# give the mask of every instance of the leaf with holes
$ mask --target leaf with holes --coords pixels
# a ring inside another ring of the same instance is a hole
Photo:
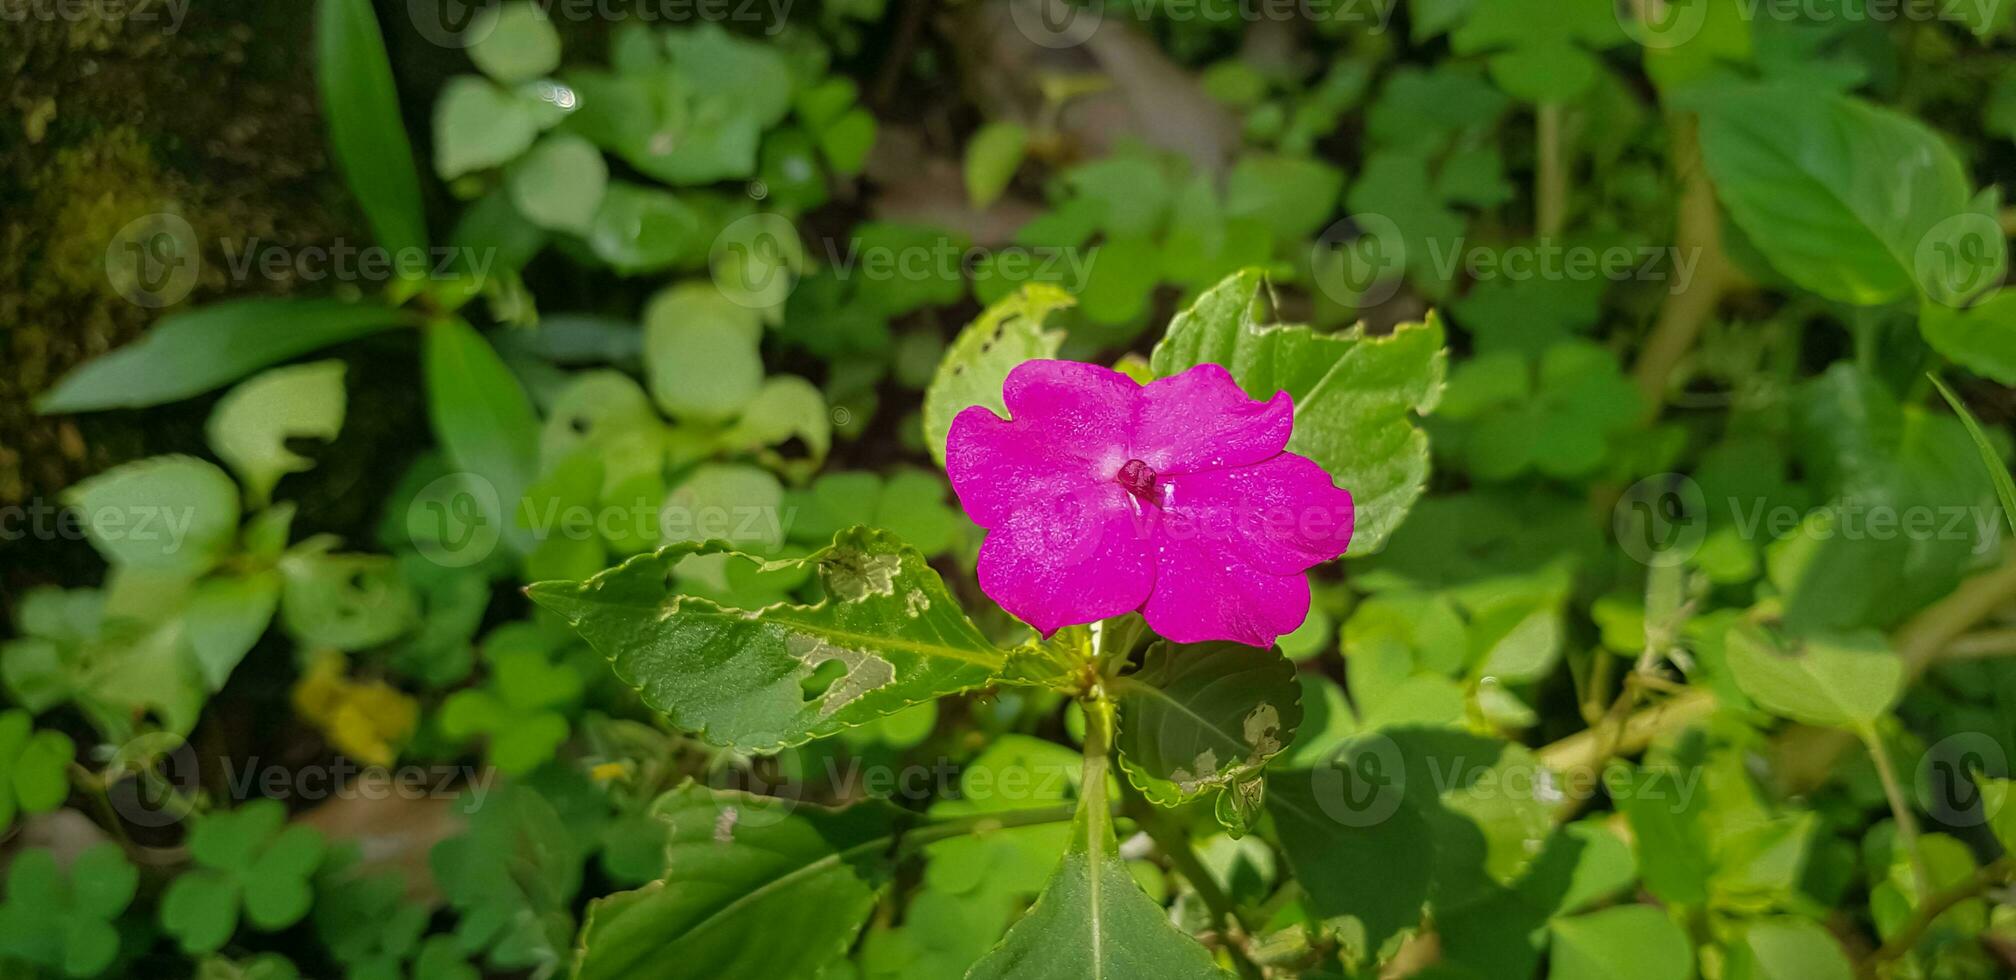
[[[1328,335],[1303,326],[1263,321],[1263,273],[1249,269],[1224,280],[1175,318],[1151,355],[1155,376],[1168,377],[1207,361],[1224,365],[1249,396],[1263,399],[1285,390],[1295,401],[1294,431],[1286,449],[1312,459],[1353,495],[1357,522],[1348,554],[1359,555],[1377,551],[1423,491],[1429,470],[1428,436],[1417,421],[1440,401],[1446,364],[1443,328],[1433,312],[1421,323],[1400,324],[1390,335],[1371,336],[1362,325]]]
[[[1023,361],[1053,357],[1062,345],[1063,332],[1044,329],[1049,314],[1073,305],[1073,297],[1052,285],[1032,284],[993,304],[963,330],[950,347],[925,393],[922,417],[926,445],[941,468],[945,462],[946,441],[953,418],[970,405],[983,405],[1005,416],[1002,387],[1009,372]]]
[[[1300,690],[1293,665],[1274,650],[1227,642],[1180,645],[1158,642],[1147,651],[1142,669],[1121,679],[1117,691],[1119,760],[1129,780],[1153,802],[1170,807],[1220,789],[1236,795],[1241,784],[1257,780],[1260,770],[1292,740],[1301,719]]]
[[[887,532],[857,527],[841,532],[829,546],[803,558],[769,562],[725,550],[719,542],[682,542],[633,559],[584,581],[535,583],[527,592],[540,605],[562,617],[613,665],[619,677],[638,690],[646,703],[710,742],[749,751],[772,750],[834,733],[917,703],[984,684],[1002,663],[1002,654],[966,616],[922,555]],[[673,590],[673,569],[690,556],[718,554],[768,570],[816,570],[825,598],[812,605],[784,603],[744,610]]]

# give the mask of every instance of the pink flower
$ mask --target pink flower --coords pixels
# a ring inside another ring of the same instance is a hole
[[[1285,391],[1262,403],[1249,399],[1223,367],[1207,363],[1143,386],[1118,371],[1080,362],[1035,359],[1016,366],[1003,385],[1009,421],[978,405],[960,412],[949,430],[947,472],[964,509],[988,534],[979,554],[978,581],[990,597],[1044,634],[1140,609],[1155,632],[1174,642],[1231,640],[1264,648],[1302,623],[1311,599],[1305,571],[1346,551],[1353,524],[1353,500],[1316,463],[1285,450],[1293,423],[1293,401]]]

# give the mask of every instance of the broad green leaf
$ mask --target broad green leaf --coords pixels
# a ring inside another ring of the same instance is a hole
[[[842,957],[874,907],[877,894],[892,873],[892,848],[902,814],[878,803],[834,810],[781,799],[714,790],[688,783],[655,802],[651,816],[666,825],[665,877],[636,891],[617,893],[591,903],[580,939],[581,956],[573,980],[671,980],[702,976],[724,980],[765,980],[776,977],[816,977],[828,962]]]
[[[436,103],[433,117],[435,165],[438,175],[445,180],[506,164],[526,152],[537,137],[541,124],[533,104],[487,79],[464,74],[447,80]]]
[[[1945,140],[1916,120],[1847,96],[1788,82],[1772,84],[1718,85],[1692,89],[1684,104],[1701,112],[1700,149],[1721,203],[1771,265],[1798,285],[1833,300],[1858,305],[1881,305],[1925,294],[1938,301],[1957,303],[1973,290],[2000,280],[2005,246],[1996,225],[1994,212],[1972,197],[1965,171]],[[1969,260],[1965,276],[1955,276],[1953,264],[1977,255],[1983,260],[1978,271]]]
[[[1855,972],[1840,944],[1826,928],[1811,920],[1789,917],[1755,920],[1744,930],[1740,942],[1730,944],[1729,964],[1724,974],[1725,980],[1851,980]]]
[[[1671,904],[1700,905],[1708,901],[1710,880],[1716,869],[1708,829],[1701,817],[1707,795],[1687,792],[1687,774],[1664,768],[1631,768],[1619,762],[1605,776],[1616,806],[1628,819],[1644,886],[1654,897]]]
[[[1362,922],[1368,946],[1375,949],[1391,935],[1419,924],[1423,904],[1429,898],[1437,857],[1436,838],[1420,812],[1399,800],[1401,788],[1379,754],[1333,755],[1341,764],[1315,770],[1282,772],[1270,775],[1266,802],[1287,861],[1307,894],[1310,911],[1323,917],[1350,916]]]
[[[507,84],[526,82],[551,73],[558,67],[561,55],[560,39],[542,6],[525,0],[515,0],[511,3],[486,8],[471,22],[467,34],[477,39],[469,48],[469,57],[479,68],[496,81]]]
[[[240,506],[238,487],[215,465],[189,456],[169,455],[128,463],[71,486],[62,495],[65,503],[78,512],[93,546],[113,565],[196,576],[214,566],[228,550],[238,529]]]
[[[1879,633],[1867,632],[1834,636],[1777,637],[1760,625],[1744,623],[1731,628],[1726,641],[1726,654],[1729,667],[1741,691],[1770,713],[1810,724],[1849,729],[1865,729],[1885,714],[1900,695],[1904,678],[1904,663]]]
[[[343,362],[333,360],[269,370],[238,385],[218,401],[205,427],[211,449],[236,472],[251,504],[259,506],[270,500],[272,489],[284,475],[312,469],[314,462],[289,450],[288,440],[302,438],[335,439],[343,426],[346,404]]]
[[[1046,284],[1031,284],[989,307],[960,333],[949,349],[925,393],[922,418],[925,443],[938,465],[944,466],[946,441],[953,418],[967,407],[981,405],[1005,416],[1002,387],[1010,371],[1023,361],[1053,357],[1063,343],[1063,332],[1045,330],[1045,321],[1052,312],[1069,307],[1074,301],[1065,291]]]
[[[398,109],[398,94],[371,0],[318,0],[316,34],[316,61],[321,104],[329,126],[331,149],[380,246],[395,255],[420,254],[429,245],[420,187],[410,142]],[[215,352],[229,351],[229,346],[219,344]],[[294,330],[272,332],[290,335]]]
[[[1002,662],[1002,655],[968,619],[924,557],[885,532],[853,528],[811,556],[763,564],[764,569],[801,567],[817,570],[825,598],[815,605],[778,604],[745,611],[672,591],[667,581],[675,565],[689,556],[721,553],[712,544],[678,544],[638,557],[581,583],[535,583],[527,594],[575,628],[653,708],[712,743],[752,751],[781,748],[857,725],[925,700],[984,684]],[[729,561],[755,560],[731,554]]]
[[[1173,925],[1166,911],[1143,891],[1118,852],[1106,790],[1106,755],[1097,753],[1086,756],[1082,788],[1070,840],[1061,861],[1033,906],[992,951],[969,970],[965,980],[1051,980],[1062,977],[1180,980],[1226,980],[1227,974],[1217,967],[1208,951]]]
[[[733,302],[710,284],[702,282],[674,286],[653,297],[644,314],[644,348],[647,379],[654,399],[668,414],[682,418],[722,420],[734,417],[758,395],[763,382],[763,367],[758,348],[764,328],[756,312]]]
[[[673,487],[660,510],[658,524],[667,544],[717,542],[750,554],[771,554],[782,544],[784,533],[783,487],[772,473],[752,465],[736,463],[702,464]]]
[[[1965,427],[1980,454],[1983,465],[1995,487],[2005,518],[2012,530],[2016,533],[2016,479],[2012,479],[2008,466],[2004,463],[2000,453],[1988,439],[1979,422],[1948,386],[1935,375],[1928,375],[1934,385]]]
[[[1243,154],[1226,177],[1225,214],[1233,218],[1252,218],[1264,224],[1280,240],[1309,236],[1328,224],[1336,208],[1344,183],[1342,173],[1332,164],[1311,158],[1255,153]]]
[[[477,493],[479,504],[487,509],[493,499],[500,512],[483,514],[492,527],[503,529],[508,540],[517,540],[515,525],[509,519],[535,475],[539,425],[527,393],[487,340],[465,321],[450,319],[427,327],[424,354],[429,416],[435,436],[453,467],[487,481],[495,496]]]
[[[964,165],[964,179],[969,202],[975,207],[983,209],[999,199],[1022,161],[1028,137],[1027,128],[1012,122],[988,123],[973,134],[966,147]]]
[[[1559,980],[1611,980],[1624,976],[1654,980],[1688,980],[1694,975],[1692,947],[1685,932],[1663,910],[1649,905],[1623,905],[1571,918],[1557,919],[1552,926],[1553,937],[1550,952],[1550,976]]]
[[[550,134],[506,170],[506,186],[516,210],[541,228],[581,235],[587,235],[599,211],[608,181],[607,165],[598,149],[581,137],[566,133]]]
[[[1151,355],[1151,364],[1158,378],[1170,376],[1206,361],[1224,365],[1248,394],[1259,399],[1287,390],[1295,402],[1295,428],[1287,448],[1317,462],[1355,499],[1356,523],[1349,554],[1361,555],[1378,550],[1422,492],[1429,469],[1428,436],[1417,424],[1419,416],[1433,409],[1441,394],[1446,357],[1440,321],[1431,313],[1423,323],[1402,324],[1387,336],[1370,336],[1362,326],[1325,335],[1306,327],[1262,322],[1263,275],[1247,269],[1211,289],[1175,318]]]
[[[304,299],[248,299],[222,303],[167,316],[137,342],[85,363],[36,400],[38,412],[61,413],[144,407],[191,397],[215,389],[260,368],[408,322],[408,315],[376,304]]]
[[[1140,670],[1123,678],[1117,692],[1119,761],[1129,780],[1153,802],[1169,806],[1258,778],[1259,771],[1291,741],[1301,721],[1300,690],[1293,665],[1277,651],[1228,642],[1178,645],[1160,641],[1149,648]]]
[[[211,576],[196,585],[183,612],[183,623],[191,650],[210,690],[221,690],[233,670],[264,634],[274,615],[282,590],[282,576],[277,572],[266,570],[235,576]]]
[[[816,465],[823,462],[831,446],[832,423],[825,395],[809,381],[792,375],[780,375],[766,378],[762,386],[746,405],[740,418],[722,437],[727,444],[750,448],[779,445],[795,437],[804,443],[809,458]]]
[[[1920,328],[1926,342],[1941,354],[1968,370],[2007,386],[2016,386],[2016,290],[2005,290],[1963,310],[1942,303],[1928,302],[1921,305]]]
[[[662,190],[622,181],[609,182],[586,237],[595,254],[621,273],[633,275],[660,270],[700,253],[704,249],[700,217],[676,196]]]

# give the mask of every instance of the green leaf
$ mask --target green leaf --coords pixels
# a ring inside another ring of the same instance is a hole
[[[1118,853],[1107,796],[1106,755],[1089,738],[1083,780],[1069,845],[1038,899],[995,948],[969,970],[965,980],[1050,980],[1061,977],[1121,978],[1153,977],[1168,980],[1226,980],[1227,974],[1217,967],[1208,951],[1173,925],[1165,909],[1146,894]]]
[[[885,532],[854,528],[811,556],[762,564],[763,569],[803,567],[816,570],[826,598],[814,605],[778,604],[748,611],[673,592],[667,582],[675,565],[689,556],[722,553],[716,544],[679,544],[631,560],[581,583],[548,582],[530,586],[528,595],[574,627],[653,708],[712,743],[752,751],[781,748],[857,725],[918,702],[984,684],[1002,662],[1002,655],[968,619],[924,557]],[[730,553],[729,561],[755,561]]]
[[[1063,332],[1043,329],[1050,313],[1071,306],[1075,300],[1061,289],[1045,284],[1030,284],[989,307],[964,329],[951,345],[925,393],[922,418],[925,443],[938,465],[944,466],[946,441],[953,418],[968,406],[981,405],[1005,416],[1002,387],[1009,372],[1023,361],[1053,357],[1062,345]]]
[[[75,758],[75,745],[67,735],[53,730],[35,731],[29,712],[16,709],[0,712],[0,834],[10,828],[17,813],[35,814],[48,812],[60,806],[68,796],[69,785],[68,767]]]
[[[113,565],[194,576],[212,568],[226,554],[238,529],[240,510],[238,487],[215,465],[189,456],[172,455],[149,458],[120,466],[69,487],[62,495],[65,503],[80,513],[85,531],[95,548]]]
[[[715,420],[731,419],[757,396],[763,383],[763,367],[758,348],[764,328],[756,311],[735,303],[710,284],[701,282],[674,286],[653,297],[644,314],[644,351],[649,388],[660,407],[675,417]]]
[[[1263,323],[1260,307],[1264,276],[1257,270],[1247,270],[1224,280],[1176,317],[1150,356],[1157,377],[1168,377],[1205,361],[1224,365],[1247,393],[1262,400],[1279,391],[1289,391],[1295,402],[1295,429],[1287,448],[1315,461],[1355,498],[1356,522],[1349,553],[1355,556],[1378,550],[1422,492],[1429,469],[1428,438],[1416,419],[1434,408],[1442,388],[1446,358],[1440,321],[1431,313],[1423,323],[1402,324],[1387,336],[1371,336],[1361,327],[1324,335],[1308,327]]]
[[[2016,290],[2002,291],[1966,309],[1957,309],[1942,303],[1928,302],[1921,305],[1920,328],[1926,342],[1941,354],[1968,370],[2008,386],[2016,385]]]
[[[975,208],[984,208],[997,201],[1012,179],[1023,158],[1028,136],[1027,128],[1012,122],[995,122],[982,126],[971,138],[966,147],[964,165],[964,179],[969,201]]]
[[[560,39],[545,11],[535,2],[516,1],[482,10],[468,28],[468,35],[478,39],[469,48],[470,59],[486,74],[503,84],[515,84],[539,78],[557,69],[561,56]]]
[[[482,77],[463,75],[448,79],[437,101],[433,117],[436,171],[443,180],[451,180],[464,174],[496,167],[514,160],[529,149],[538,135],[541,121],[530,102]]]
[[[676,196],[660,189],[617,180],[608,184],[586,235],[591,250],[621,274],[633,275],[660,270],[700,253],[704,248],[700,217]]]
[[[1745,623],[1732,627],[1725,642],[1728,665],[1741,691],[1771,713],[1809,724],[1851,729],[1867,728],[1884,715],[1900,695],[1904,678],[1904,663],[1880,634],[1870,631],[1850,634],[1778,638],[1760,625]]]
[[[1664,768],[1631,768],[1619,763],[1605,776],[1612,796],[1628,820],[1644,885],[1653,896],[1670,904],[1701,905],[1709,899],[1709,883],[1716,869],[1709,834],[1702,817],[1706,794],[1686,793],[1686,773]]]
[[[1685,932],[1661,909],[1644,905],[1624,905],[1554,922],[1549,975],[1557,980],[1612,980],[1623,975],[1648,980],[1687,980],[1694,975],[1692,947]]]
[[[414,626],[418,615],[416,599],[390,555],[330,554],[324,550],[330,542],[326,539],[297,548],[281,560],[281,624],[296,641],[308,647],[328,647],[344,651],[362,650],[388,642]]]
[[[240,384],[219,400],[205,427],[210,448],[237,473],[251,503],[258,507],[270,500],[271,490],[284,475],[312,469],[314,462],[289,450],[288,440],[300,438],[335,439],[343,426],[346,404],[343,362],[333,360],[269,370]]]
[[[97,976],[109,968],[121,953],[121,934],[111,923],[132,903],[139,876],[117,844],[108,841],[94,844],[77,854],[66,876],[59,872],[52,852],[45,849],[24,850],[15,856],[9,868],[5,902],[0,904],[0,958],[44,967],[48,974],[29,969],[25,975],[60,975],[78,978]]]
[[[1685,104],[1701,112],[1700,149],[1719,198],[1734,221],[1777,270],[1802,287],[1830,299],[1857,305],[1881,305],[1923,294],[1956,305],[1965,296],[1964,285],[2000,282],[2004,245],[1993,212],[1974,199],[1959,160],[1938,134],[1910,118],[1849,97],[1789,83],[1709,86],[1691,90]],[[1962,280],[1945,274],[1953,256],[1984,256],[1988,274],[1970,267]]]
[[[901,813],[879,804],[832,810],[773,798],[713,790],[689,783],[655,802],[651,815],[670,830],[665,850],[666,877],[639,890],[614,894],[591,904],[580,940],[581,956],[573,980],[652,980],[704,976],[729,980],[818,976],[823,965],[842,957],[874,906],[875,896],[891,874],[891,850]],[[776,928],[789,922],[789,942],[778,941]]]
[[[2016,483],[1998,451],[1987,437],[1979,422],[1948,386],[1935,375],[1928,375],[1931,381],[1965,427],[1980,454],[1983,465],[1995,487],[2005,518],[2012,530],[2016,533]]]
[[[1855,972],[1840,944],[1826,928],[1810,920],[1790,917],[1755,920],[1744,930],[1740,943],[1732,943],[1724,980],[1851,980]]]
[[[1390,936],[1420,923],[1422,905],[1429,898],[1436,862],[1436,840],[1427,822],[1416,809],[1400,804],[1394,774],[1383,770],[1383,762],[1373,755],[1360,755],[1353,762],[1320,770],[1271,774],[1265,800],[1288,863],[1308,895],[1309,909],[1322,917],[1351,916],[1362,922],[1367,946],[1376,950]]]
[[[831,447],[832,423],[825,395],[809,381],[791,374],[768,377],[745,406],[740,419],[721,437],[726,444],[748,448],[777,446],[795,437],[802,441],[814,466],[822,464]]]
[[[235,576],[210,576],[196,585],[183,612],[183,623],[191,650],[210,690],[221,690],[232,671],[262,636],[273,618],[282,590],[282,576],[277,572],[266,570]]]
[[[1141,670],[1122,678],[1117,690],[1119,761],[1129,780],[1153,803],[1170,806],[1255,779],[1260,770],[1291,741],[1301,721],[1300,690],[1293,665],[1277,651],[1228,642],[1177,645],[1160,641],[1148,648]]]
[[[588,234],[600,209],[608,182],[608,169],[600,151],[583,138],[565,132],[547,136],[506,170],[506,186],[516,210],[541,228],[581,235]]]
[[[424,361],[430,419],[436,438],[454,467],[488,481],[496,495],[476,494],[480,506],[487,508],[494,502],[501,512],[484,514],[491,527],[503,528],[511,541],[523,539],[509,518],[517,511],[519,501],[535,476],[539,425],[527,393],[494,349],[469,323],[454,318],[427,327]]]
[[[48,414],[145,407],[191,397],[217,388],[256,370],[322,348],[406,323],[408,315],[380,305],[332,300],[249,299],[222,303],[167,316],[137,342],[90,361],[75,370],[36,401],[37,411]]]
[[[380,246],[395,255],[423,253],[428,240],[419,182],[409,139],[398,109],[398,94],[371,0],[319,0],[317,13],[316,60],[322,107],[329,126],[332,151]],[[294,333],[291,329],[271,331],[278,336]],[[214,352],[231,351],[231,346],[219,345]]]

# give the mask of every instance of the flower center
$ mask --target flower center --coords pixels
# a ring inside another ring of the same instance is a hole
[[[1160,505],[1156,472],[1140,459],[1128,459],[1115,476],[1115,481],[1131,494],[1145,503]]]

